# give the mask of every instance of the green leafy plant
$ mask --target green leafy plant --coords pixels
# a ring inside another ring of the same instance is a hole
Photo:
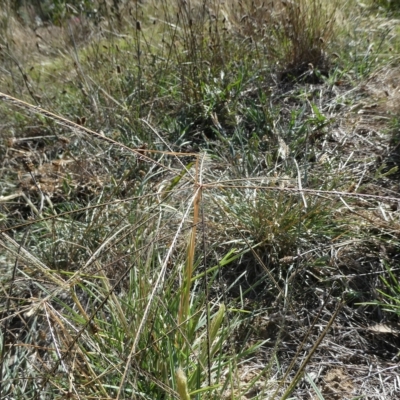
[[[400,316],[400,283],[398,279],[397,274],[393,271],[393,267],[386,262],[383,262],[387,273],[387,277],[382,275],[380,278],[384,286],[384,289],[379,289],[378,292],[382,295],[381,300],[377,300],[373,302],[362,303],[366,305],[370,304],[379,306],[384,310],[394,314],[394,316]]]

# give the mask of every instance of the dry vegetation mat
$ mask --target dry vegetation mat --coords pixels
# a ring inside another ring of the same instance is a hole
[[[0,21],[0,399],[396,399],[400,397],[399,359],[400,331],[400,136],[399,8],[392,1],[321,1],[101,0],[5,1]]]

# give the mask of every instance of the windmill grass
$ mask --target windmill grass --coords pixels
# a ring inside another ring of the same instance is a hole
[[[325,340],[347,350],[368,346],[364,337],[350,345],[346,340],[362,334],[359,325],[370,326],[387,317],[397,324],[395,262],[399,247],[399,219],[395,181],[397,171],[393,131],[397,118],[388,104],[396,104],[391,66],[395,61],[391,46],[397,47],[396,36],[382,28],[379,18],[370,17],[375,7],[363,8],[355,2],[270,2],[165,1],[103,2],[95,14],[93,4],[57,2],[58,8],[40,9],[8,6],[2,12],[0,113],[5,123],[1,126],[0,243],[1,282],[4,299],[1,303],[1,396],[28,398],[203,398],[226,399],[340,395],[344,399],[371,394],[378,383],[389,395],[396,387],[366,378],[370,372],[367,361],[356,364],[365,374],[360,380],[346,363],[347,378],[339,395],[323,370],[321,379],[314,373],[329,358]],[[393,353],[394,339],[375,341]],[[42,26],[23,13],[27,10],[41,16]],[[357,15],[356,23],[343,15]]]

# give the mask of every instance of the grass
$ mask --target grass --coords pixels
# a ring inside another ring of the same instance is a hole
[[[1,13],[0,131],[1,180],[0,184],[1,352],[0,398],[186,399],[395,398],[397,389],[393,382],[398,354],[398,274],[399,228],[397,158],[396,30],[395,15],[375,3],[305,0],[297,2],[217,1],[159,1],[137,2],[55,2],[55,8],[8,4]]]

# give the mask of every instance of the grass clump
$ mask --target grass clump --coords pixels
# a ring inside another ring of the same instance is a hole
[[[324,219],[332,214],[332,204],[329,205],[329,210],[319,201],[313,204],[312,200],[293,194],[288,194],[281,190],[274,193],[262,193],[250,195],[241,194],[240,199],[236,198],[227,207],[236,227],[242,231],[257,246],[258,250],[268,255],[269,262],[277,261],[284,257],[295,257],[297,252],[301,247],[301,242],[311,245],[315,241],[321,243],[328,234],[328,221]]]
[[[341,4],[337,1],[329,4],[315,0],[303,0],[298,2],[290,1],[266,2],[258,1],[241,1],[231,14],[238,32],[247,42],[256,47],[259,57],[268,57],[280,75],[280,79],[289,80],[304,79],[317,82],[321,80],[321,75],[328,75],[331,65],[327,51],[334,36],[337,28],[336,19],[336,14]]]

